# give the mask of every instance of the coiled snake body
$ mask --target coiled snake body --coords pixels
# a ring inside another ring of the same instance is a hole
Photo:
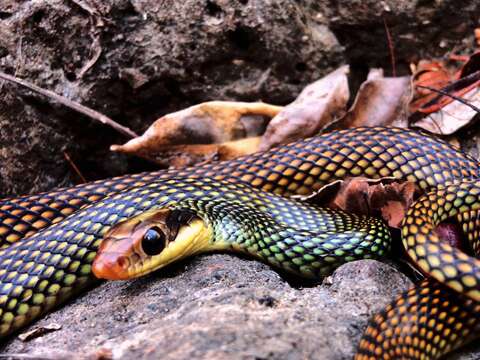
[[[407,130],[383,128],[358,128],[323,135],[236,160],[177,171],[161,171],[118,178],[38,195],[0,201],[0,235],[4,243],[17,242],[0,251],[0,334],[4,336],[33,320],[93,281],[91,265],[102,236],[109,228],[126,218],[168,202],[174,194],[201,196],[207,192],[209,198],[240,197],[242,193],[248,193],[265,205],[269,196],[272,204],[283,203],[284,209],[290,209],[301,218],[324,218],[326,228],[334,222],[331,213],[318,210],[302,210],[303,205],[250,189],[251,187],[282,195],[309,194],[331,181],[351,176],[366,176],[370,178],[391,177],[415,182],[422,189],[426,191],[467,179],[477,179],[479,175],[478,162],[441,141]],[[377,337],[394,313],[390,311],[374,324],[379,330],[367,330],[366,338],[361,343],[359,356],[392,358],[385,343],[388,333]],[[474,297],[464,299],[476,308],[475,294],[478,289],[478,274],[475,262],[470,262],[472,278],[457,277],[437,264],[435,278],[444,281],[448,287]],[[292,257],[286,256],[285,264],[272,263],[304,275],[319,276],[329,269],[321,258],[306,258],[301,254],[302,260],[295,264]],[[358,244],[362,242],[372,229],[383,235],[382,225],[366,225],[363,220],[354,217],[337,223],[341,229],[355,223]],[[251,251],[269,262],[269,256],[275,257],[273,248],[262,254],[264,247],[252,243]],[[314,227],[315,222],[304,220],[305,232],[310,239],[317,236],[322,227]],[[413,347],[422,356],[432,356],[431,349],[418,345],[416,349],[407,340],[405,347],[407,355]],[[403,302],[408,297],[414,306],[423,299],[434,301],[427,291],[425,295],[404,295]],[[370,256],[380,255],[387,247],[385,235],[370,239],[382,249]],[[433,272],[429,257],[417,260],[427,272]],[[273,218],[289,226],[288,216],[272,212]],[[470,200],[465,197],[452,200],[454,204],[461,205],[462,201],[476,211]],[[439,255],[437,260],[456,268],[456,261]],[[410,254],[417,254],[417,244],[411,241],[406,240]],[[343,241],[334,236],[335,243],[323,238],[330,248]],[[232,184],[227,181],[248,183],[250,187]],[[443,287],[437,297],[442,297],[442,291],[453,291]],[[427,280],[432,289],[437,285],[431,280]],[[410,225],[409,232],[414,234],[416,229]],[[307,264],[319,263],[307,268],[301,268]],[[288,249],[284,249],[280,248],[282,256]],[[179,191],[182,185],[189,190]],[[475,321],[468,326],[479,326]],[[434,313],[432,318],[435,326],[436,320]],[[294,245],[302,246],[301,240]],[[197,184],[184,185],[190,181]],[[31,236],[21,240],[26,234]]]

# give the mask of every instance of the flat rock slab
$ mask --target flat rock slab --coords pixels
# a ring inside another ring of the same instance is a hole
[[[372,260],[357,261],[341,267],[321,285],[299,288],[293,287],[269,267],[256,261],[218,254],[199,257],[156,274],[138,280],[105,283],[35,324],[30,328],[55,324],[61,325],[61,329],[26,342],[14,338],[1,349],[2,353],[32,355],[49,359],[99,359],[106,354],[116,359],[308,359],[351,359],[369,318],[381,309],[396,295],[411,286],[411,281],[391,266]],[[458,360],[474,359],[475,354],[465,353],[454,358]]]

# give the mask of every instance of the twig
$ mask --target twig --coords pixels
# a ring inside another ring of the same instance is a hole
[[[440,94],[451,98],[469,107],[478,113],[480,113],[480,108],[479,108],[474,105],[473,105],[466,100],[460,97],[451,94],[443,90],[436,89],[428,86],[421,85],[417,85],[417,87],[423,88]]]
[[[106,24],[105,23],[103,16],[100,9],[99,8],[100,6],[94,2],[92,3],[96,6],[92,7],[91,5],[87,4],[82,0],[70,0],[71,2],[75,4],[83,10],[87,12],[94,21],[94,25],[97,27],[102,27]]]
[[[77,79],[81,79],[88,70],[93,67],[100,57],[101,53],[102,53],[102,49],[100,45],[99,36],[94,36],[92,45],[93,51],[93,55],[81,69],[77,75]]]
[[[65,158],[70,165],[74,171],[79,177],[81,179],[82,183],[86,183],[87,181],[80,171],[78,167],[76,165],[72,160],[66,151],[63,152]]]
[[[10,75],[0,72],[0,78],[25,87],[31,90],[54,100],[72,109],[106,125],[108,125],[119,132],[131,138],[137,137],[138,135],[130,129],[119,124],[105,115],[87,107],[59,95],[49,90],[44,89],[28,82]]]
[[[21,71],[24,64],[23,55],[22,50],[23,36],[21,36],[18,42],[16,51],[15,70],[15,75],[17,75]]]
[[[383,19],[388,45],[390,57],[391,58],[392,74],[393,77],[396,77],[396,60],[395,56],[393,43],[389,28],[387,23],[385,17]]]
[[[440,100],[445,92],[451,99],[452,97],[449,93],[454,92],[460,89],[463,89],[471,85],[480,80],[480,69],[470,74],[451,83],[444,87],[440,90],[436,89],[432,89],[430,90],[437,93],[440,94],[429,101],[425,104],[421,106],[421,110],[422,109],[428,108],[434,105]],[[422,86],[416,85],[420,87]]]
[[[441,90],[445,91],[455,91],[458,89],[462,89],[470,85],[479,80],[480,80],[480,70],[478,70],[466,76],[461,78],[446,86]]]

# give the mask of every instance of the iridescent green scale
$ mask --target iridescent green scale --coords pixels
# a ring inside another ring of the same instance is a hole
[[[174,206],[193,209],[213,224],[215,241],[231,244],[234,249],[256,256],[273,265],[304,277],[319,278],[330,273],[347,259],[376,258],[383,256],[390,248],[390,233],[382,222],[375,219],[340,213],[336,214],[344,220],[326,226],[322,224],[333,215],[331,210],[318,208],[312,205],[308,206],[280,197],[267,195],[272,204],[278,203],[283,212],[276,213],[272,207],[257,208],[248,201],[227,201],[220,199],[197,200],[189,197]],[[297,213],[301,217],[305,212],[309,213],[308,220],[301,224],[285,214]]]

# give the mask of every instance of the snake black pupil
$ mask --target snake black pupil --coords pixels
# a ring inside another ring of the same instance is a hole
[[[165,248],[166,242],[165,234],[160,229],[156,228],[151,228],[145,233],[142,242],[142,247],[145,254],[150,255],[157,255]]]

